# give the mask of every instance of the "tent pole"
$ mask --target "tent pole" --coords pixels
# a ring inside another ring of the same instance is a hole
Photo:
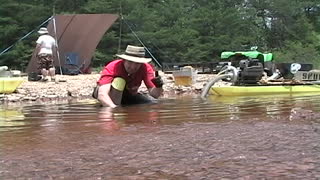
[[[57,56],[59,64],[60,71],[60,75],[63,75],[62,71],[60,58],[59,49],[57,37],[57,33],[56,26],[55,16],[53,16],[53,21],[54,31],[56,43],[56,50],[57,48],[56,53],[57,51]]]
[[[55,36],[56,44],[56,48],[57,56],[59,64],[61,78],[58,79],[59,82],[66,82],[66,79],[63,79],[63,75],[62,70],[60,56],[58,43],[57,34],[57,30],[56,25],[55,16],[53,16],[53,23]]]
[[[118,48],[117,52],[120,53],[122,36],[122,0],[120,0],[120,6],[119,4],[120,8],[119,6],[120,15],[119,28],[119,35]]]
[[[60,75],[63,76],[61,64],[60,54],[59,52],[59,48],[57,36],[57,32],[56,23],[55,18],[56,20],[55,14],[55,10],[56,0],[54,0],[53,7],[52,12],[53,10],[53,17],[52,15],[53,19],[54,35],[54,37],[56,41],[56,49],[58,61],[59,63]],[[61,79],[59,79],[60,82],[64,82],[67,80]]]

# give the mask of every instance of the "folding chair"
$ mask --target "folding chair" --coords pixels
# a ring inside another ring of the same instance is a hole
[[[84,73],[81,70],[81,69],[84,65],[85,64],[80,65],[79,62],[79,57],[78,53],[70,52],[68,53],[66,53],[65,58],[65,62],[66,68],[68,72],[65,74],[76,75],[80,73]]]

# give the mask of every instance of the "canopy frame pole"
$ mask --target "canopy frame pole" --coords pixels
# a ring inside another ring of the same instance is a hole
[[[56,42],[56,49],[57,57],[59,64],[60,71],[60,75],[63,75],[62,70],[60,57],[58,41],[57,36],[57,31],[55,17],[53,17],[53,23],[54,31],[54,35]]]

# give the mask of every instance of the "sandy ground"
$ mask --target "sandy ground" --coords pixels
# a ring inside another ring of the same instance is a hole
[[[28,77],[23,77],[25,80],[17,89],[15,93],[9,94],[0,94],[0,101],[5,102],[17,102],[38,101],[55,100],[59,99],[76,98],[91,98],[92,91],[96,84],[96,80],[99,78],[100,74],[94,73],[96,74],[76,75],[72,76],[68,75],[57,75],[56,81],[41,82],[39,81],[28,81]],[[180,94],[200,94],[203,87],[207,81],[215,76],[214,74],[197,74],[194,83],[190,86],[183,86],[175,84],[172,74],[168,74],[160,73],[163,79],[164,83],[164,96],[168,96]],[[147,92],[147,91],[143,83],[139,90],[141,92]]]

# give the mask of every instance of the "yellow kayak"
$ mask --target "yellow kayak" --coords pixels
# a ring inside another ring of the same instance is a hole
[[[23,78],[19,77],[0,77],[0,93],[13,93],[19,86],[23,81]]]
[[[213,95],[228,96],[237,96],[258,95],[262,95],[283,94],[304,93],[319,93],[320,95],[320,85],[271,85],[269,86],[222,86],[220,87],[216,86],[212,86],[210,89],[209,94]]]

